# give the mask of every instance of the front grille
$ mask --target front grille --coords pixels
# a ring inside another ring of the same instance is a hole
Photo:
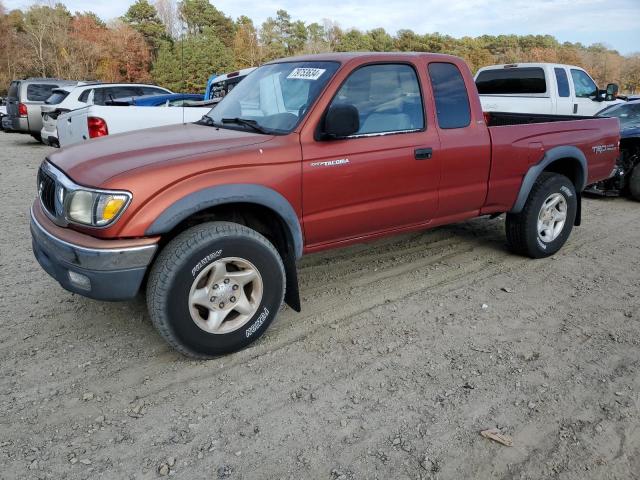
[[[38,174],[38,193],[43,206],[50,214],[54,216],[56,215],[55,200],[56,183],[54,179],[40,167]]]

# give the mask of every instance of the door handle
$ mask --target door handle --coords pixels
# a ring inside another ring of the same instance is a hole
[[[415,150],[415,159],[418,160],[422,160],[431,159],[433,153],[432,148],[421,148]]]
[[[578,110],[578,104],[576,103],[574,103],[573,108],[573,114],[577,114]]]

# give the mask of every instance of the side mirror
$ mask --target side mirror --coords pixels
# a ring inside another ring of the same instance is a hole
[[[325,117],[323,133],[330,138],[343,138],[355,134],[360,129],[359,113],[355,105],[345,104],[343,105],[334,105],[330,107]]]
[[[617,96],[619,89],[618,85],[614,83],[611,83],[607,85],[606,92],[606,96],[605,100],[609,101],[614,100]]]

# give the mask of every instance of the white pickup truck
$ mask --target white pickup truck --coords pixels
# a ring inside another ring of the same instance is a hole
[[[599,90],[595,82],[585,70],[576,66],[547,63],[520,63],[516,64],[493,65],[481,68],[476,74],[475,80],[480,96],[483,111],[564,115],[592,116],[607,106],[624,101],[616,98],[618,86],[610,83],[605,90]]]
[[[199,120],[211,110],[212,106],[201,102],[194,102],[197,106],[158,106],[154,107],[144,106],[138,106],[92,105],[65,113],[59,116],[57,120],[57,127],[59,146],[63,147],[98,137],[137,130],[182,123],[191,123]]]

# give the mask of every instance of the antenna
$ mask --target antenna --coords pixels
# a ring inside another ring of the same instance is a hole
[[[183,92],[187,89],[185,87],[184,64],[184,44],[185,28],[183,24],[181,35],[181,88]],[[185,102],[183,99],[182,106],[182,120],[183,126],[185,123]]]

